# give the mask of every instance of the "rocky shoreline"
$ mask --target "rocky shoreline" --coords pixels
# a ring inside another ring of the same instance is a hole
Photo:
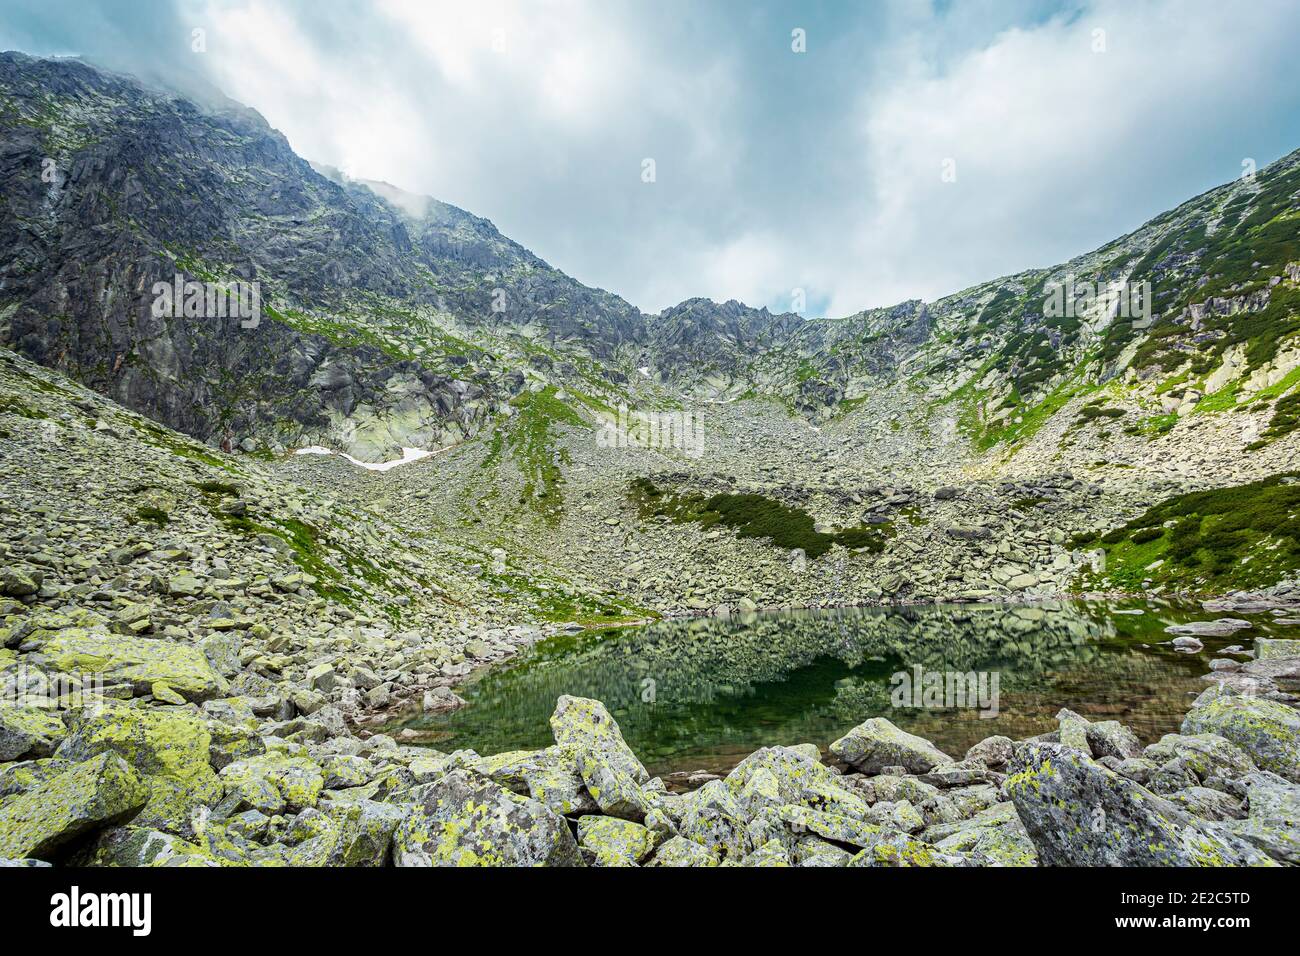
[[[356,680],[317,666],[296,689],[268,687],[247,670],[228,681],[197,651],[175,645],[164,658],[139,654],[122,665],[123,682],[108,695],[55,710],[0,704],[0,857],[5,865],[204,866],[432,866],[436,865],[769,866],[1295,865],[1300,850],[1300,640],[1259,639],[1254,650],[1221,656],[1178,732],[1146,746],[1117,720],[1093,722],[1061,709],[1056,731],[1019,741],[993,736],[955,757],[877,717],[852,727],[823,754],[812,744],[787,742],[757,750],[726,775],[682,793],[648,773],[601,702],[562,695],[551,719],[552,747],[482,756],[469,750],[446,754],[354,728],[338,705]],[[84,659],[106,652],[87,628],[61,627],[47,614],[39,622],[42,661]],[[1292,615],[1297,606],[1273,596],[1240,595],[1215,605]],[[132,648],[131,638],[118,634],[111,646]]]

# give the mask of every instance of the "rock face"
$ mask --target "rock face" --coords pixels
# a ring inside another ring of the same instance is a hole
[[[843,737],[831,744],[831,751],[847,763],[867,773],[878,772],[886,767],[901,766],[913,773],[925,773],[937,765],[953,762],[952,758],[944,754],[927,741],[902,731],[885,718],[871,718],[851,730]]]
[[[582,864],[577,844],[564,819],[537,802],[506,791],[495,784],[462,771],[454,771],[419,791],[410,816],[402,823],[394,837],[394,856],[397,866],[576,866]]]
[[[1171,803],[1061,744],[1029,744],[1018,747],[1006,787],[1044,865],[1109,866],[1223,866],[1270,865],[1274,861],[1234,835],[1214,830]]]

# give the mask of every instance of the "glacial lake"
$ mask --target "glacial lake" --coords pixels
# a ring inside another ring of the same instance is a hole
[[[1235,644],[1250,648],[1253,636],[1270,633],[1267,615],[1245,615],[1258,625],[1228,638],[1207,638],[1200,653],[1176,652],[1164,630],[1170,624],[1221,617],[1192,605],[1129,601],[1121,602],[1057,602],[1026,605],[939,605],[778,613],[670,620],[637,627],[550,637],[512,660],[476,673],[457,689],[470,705],[450,714],[422,716],[395,725],[421,731],[420,742],[444,751],[467,748],[485,755],[552,745],[548,719],[560,694],[597,698],[613,712],[627,741],[654,775],[697,770],[724,772],[761,746],[812,742],[823,748],[868,717],[882,716],[958,758],[973,744],[996,733],[1019,739],[1054,729],[1057,710],[1066,706],[1092,720],[1117,719],[1132,728],[1145,743],[1177,730],[1218,649]],[[985,696],[955,707],[917,693],[900,701],[896,674],[907,673],[915,686],[919,667],[923,683],[932,672],[983,675],[983,690],[992,691],[992,675],[997,674],[997,713],[992,715]]]

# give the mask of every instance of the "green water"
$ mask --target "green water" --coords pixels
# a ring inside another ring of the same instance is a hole
[[[724,772],[759,746],[813,742],[823,748],[866,717],[883,716],[956,756],[994,733],[1020,739],[1055,728],[1055,713],[1064,705],[1092,719],[1119,719],[1148,742],[1177,729],[1193,697],[1207,686],[1202,679],[1216,650],[1233,643],[1249,645],[1251,632],[1206,641],[1206,650],[1193,655],[1173,651],[1166,625],[1215,617],[1196,608],[1145,602],[1120,604],[1059,602],[1026,606],[957,605],[785,613],[669,621],[638,628],[551,638],[507,664],[483,671],[458,689],[470,705],[448,715],[423,716],[400,725],[421,731],[421,741],[444,751],[468,747],[484,754],[550,746],[549,717],[561,693],[602,699],[617,719],[627,740],[653,774],[702,769]],[[990,717],[987,697],[962,707],[897,707],[890,676],[920,666],[926,671],[998,675],[997,715]]]

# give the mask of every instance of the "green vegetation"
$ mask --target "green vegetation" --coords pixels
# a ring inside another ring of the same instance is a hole
[[[1157,505],[1138,518],[1101,536],[1083,535],[1073,541],[1076,547],[1103,547],[1108,555],[1103,581],[1124,590],[1139,590],[1145,580],[1188,592],[1213,592],[1268,585],[1300,568],[1300,473],[1290,472],[1247,484],[1181,495]]]
[[[666,517],[678,523],[695,522],[706,528],[720,525],[734,529],[739,537],[768,539],[776,547],[786,550],[801,549],[809,559],[820,557],[836,544],[848,549],[881,553],[892,530],[891,525],[860,526],[833,533],[817,532],[813,518],[805,512],[758,494],[719,494],[708,497],[698,494],[675,494],[659,489],[645,477],[632,481],[630,495],[638,504],[642,517]]]

